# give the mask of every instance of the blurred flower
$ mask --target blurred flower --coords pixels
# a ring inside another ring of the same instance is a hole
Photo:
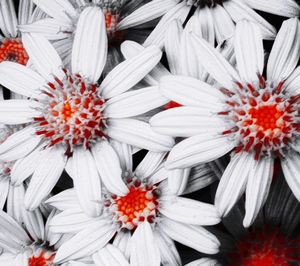
[[[115,194],[106,189],[93,204],[102,210],[102,215],[93,218],[87,216],[78,209],[80,195],[76,195],[73,189],[67,190],[49,199],[47,202],[61,211],[51,222],[50,226],[52,231],[58,233],[71,233],[76,235],[61,246],[54,261],[58,263],[84,256],[90,256],[106,245],[114,237],[113,244],[121,250],[130,261],[131,265],[144,265],[159,266],[161,262],[164,265],[181,265],[181,261],[173,240],[207,254],[214,254],[218,252],[219,243],[215,237],[201,226],[217,224],[220,219],[213,205],[175,195],[168,190],[167,179],[171,177],[171,172],[164,168],[164,161],[165,153],[159,153],[149,152],[135,170],[132,169],[132,152],[129,146],[123,145],[116,148],[120,157],[122,173],[128,191],[125,195]],[[201,182],[201,176],[195,180],[188,180],[188,193],[198,188],[197,184]],[[115,166],[107,164],[106,168],[112,171],[121,171]]]
[[[6,161],[13,161],[19,159],[12,170],[12,177],[18,184],[31,175],[31,181],[26,194],[25,201],[26,208],[35,209],[44,197],[48,195],[55,185],[65,167],[68,158],[73,155],[76,165],[80,169],[87,167],[92,169],[96,168],[94,158],[98,163],[100,176],[106,161],[117,162],[117,156],[107,140],[113,139],[130,144],[139,148],[144,148],[155,151],[167,151],[173,146],[173,139],[153,132],[147,122],[141,121],[140,115],[165,104],[168,100],[159,93],[158,87],[149,87],[131,90],[159,61],[161,56],[161,51],[155,47],[149,47],[135,57],[120,64],[109,73],[99,86],[97,82],[101,74],[106,61],[107,47],[106,33],[101,29],[104,25],[104,18],[100,8],[96,7],[87,7],[81,14],[78,23],[72,53],[72,72],[62,68],[62,61],[54,49],[44,37],[36,34],[23,34],[22,40],[34,65],[35,71],[13,62],[2,62],[0,66],[0,83],[15,92],[28,97],[27,99],[0,101],[0,122],[7,124],[17,124],[30,123],[25,128],[10,136],[0,147],[0,159]],[[95,175],[89,176],[91,188],[80,184],[78,188],[85,196],[88,201],[93,200],[101,194],[100,180],[97,171]],[[110,178],[101,179],[107,185],[118,181]],[[89,215],[97,215],[97,209],[89,209]],[[127,190],[123,187],[118,188],[118,192]]]
[[[235,23],[241,20],[246,19],[257,23],[261,30],[265,39],[274,39],[276,35],[276,29],[261,16],[256,13],[253,9],[261,10],[272,14],[276,14],[281,16],[292,17],[299,16],[300,12],[300,6],[293,0],[216,0],[152,0],[135,11],[121,21],[118,26],[119,31],[127,28],[136,26],[151,20],[162,17],[156,27],[145,41],[144,46],[152,44],[163,46],[165,31],[168,25],[172,20],[177,19],[183,24],[186,19],[188,14],[193,6],[197,8],[193,16],[188,19],[192,20],[192,27],[200,36],[213,43],[215,40],[220,43],[234,35]]]
[[[84,0],[73,1],[69,0],[55,0],[51,1],[45,0],[34,0],[32,1],[49,16],[33,23],[26,24],[19,26],[20,31],[23,32],[39,33],[46,37],[49,40],[53,41],[54,46],[63,60],[65,66],[68,66],[71,62],[71,52],[74,39],[74,35],[77,29],[77,24],[81,13],[88,7],[92,6],[101,8],[105,19],[105,25],[108,41],[108,57],[104,68],[103,73],[106,74],[119,63],[123,60],[119,48],[121,43],[125,40],[131,40],[142,43],[150,33],[150,25],[146,24],[134,29],[118,30],[118,23],[130,13],[149,0],[137,0],[133,1],[123,0],[92,0],[94,1]]]
[[[299,57],[300,41],[299,36],[299,23],[297,19],[291,19],[284,22],[274,44],[267,67],[267,81],[262,75],[264,67],[264,53],[260,29],[252,22],[244,20],[238,23],[235,41],[235,52],[239,74],[224,58],[224,57],[204,40],[192,34],[192,40],[202,61],[199,61],[218,83],[213,86],[190,77],[176,76],[169,76],[161,79],[160,88],[163,95],[184,106],[162,112],[154,116],[150,121],[151,126],[156,132],[171,136],[188,137],[173,148],[168,157],[166,165],[169,169],[190,167],[196,164],[208,162],[220,157],[234,149],[231,161],[224,173],[217,191],[215,203],[220,213],[225,217],[246,189],[246,214],[244,222],[245,227],[250,226],[267,197],[273,173],[274,157],[280,157],[285,177],[296,197],[300,200],[300,187],[298,179],[299,173],[298,166],[300,161],[298,137],[299,127],[299,89],[298,85],[299,75],[299,68],[295,70]]]

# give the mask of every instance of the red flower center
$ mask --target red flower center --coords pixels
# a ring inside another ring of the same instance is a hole
[[[31,266],[49,266],[53,265],[54,256],[56,255],[52,254],[48,257],[47,258],[45,252],[42,251],[39,256],[31,256],[28,260],[28,265]]]
[[[82,145],[89,149],[91,142],[95,141],[99,138],[104,138],[105,136],[104,132],[105,122],[102,112],[104,108],[104,100],[99,97],[97,93],[97,88],[95,84],[88,84],[78,75],[73,76],[66,71],[66,76],[63,80],[55,79],[55,83],[48,83],[48,88],[43,92],[45,96],[41,101],[43,104],[41,110],[42,116],[33,118],[37,124],[37,129],[36,134],[44,137],[50,146],[61,144],[66,145],[66,148],[71,148],[75,145]]]
[[[297,257],[297,252],[299,252],[299,248],[298,248],[295,240],[293,241],[286,238],[279,230],[275,230],[271,231],[267,229],[251,232],[244,238],[239,242],[234,252],[229,255],[230,261],[229,265],[232,266],[288,266],[292,262],[299,262],[300,261]]]
[[[154,191],[156,187],[142,183],[138,180],[130,180],[128,186],[129,190],[128,194],[122,197],[118,197],[114,195],[110,198],[112,199],[105,202],[105,207],[111,207],[114,209],[116,220],[121,223],[122,227],[126,228],[130,230],[135,229],[139,222],[146,220],[150,223],[153,223],[157,213],[159,204],[157,200],[157,197]]]
[[[16,39],[12,38],[13,39],[4,39],[4,40],[0,45],[0,62],[6,61],[10,61],[20,63],[18,64],[26,65],[28,61],[29,58],[26,52],[20,39]]]
[[[287,146],[295,140],[300,130],[299,119],[299,110],[298,106],[300,98],[300,95],[290,96],[284,92],[284,83],[280,82],[276,87],[267,84],[263,77],[259,76],[260,81],[259,84],[249,84],[243,85],[237,81],[237,91],[233,92],[226,89],[220,89],[228,98],[226,99],[227,110],[218,114],[226,117],[226,121],[230,121],[231,128],[223,132],[224,135],[234,134],[236,139],[240,141],[237,143],[236,152],[238,153],[242,151],[253,152],[256,160],[263,154],[269,155],[271,153],[277,156],[281,156],[285,153]]]

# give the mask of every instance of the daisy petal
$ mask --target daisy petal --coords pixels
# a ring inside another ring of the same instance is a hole
[[[195,34],[191,33],[192,35],[192,41],[197,52],[200,58],[202,58],[202,62],[201,62],[203,66],[212,76],[215,79],[221,84],[227,88],[231,89],[235,81],[241,80],[239,76],[235,70],[225,58],[212,46],[204,40],[199,38]]]
[[[296,1],[292,0],[284,0],[286,1],[278,0],[272,0],[271,6],[269,0],[243,0],[246,4],[255,9],[274,14],[281,16],[290,17],[295,17],[299,16],[300,10],[300,8]]]
[[[219,263],[215,260],[208,258],[202,258],[198,260],[196,260],[185,265],[186,266],[219,266]]]
[[[149,87],[145,88],[126,92],[112,98],[106,102],[107,106],[105,108],[104,113],[106,117],[118,118],[122,118],[136,116],[145,113],[161,106],[167,103],[168,99],[161,95],[160,91],[159,91],[158,87]]]
[[[52,17],[62,22],[68,23],[72,23],[71,19],[74,18],[77,14],[76,10],[68,0],[55,0],[51,1],[51,3],[47,0],[33,0],[34,3],[47,14]]]
[[[162,53],[157,47],[152,46],[145,49],[140,53],[134,57],[126,60],[115,67],[105,78],[101,84],[101,93],[105,99],[111,98],[116,96],[128,90],[138,83],[141,80],[151,71],[160,60]]]
[[[23,129],[13,134],[6,139],[0,146],[0,160],[7,161],[14,161],[16,160],[24,157],[32,151],[33,151],[35,147],[39,144],[41,139],[36,135],[35,134],[35,130],[32,126],[28,126]]]
[[[96,166],[96,164],[92,155],[89,150],[87,150],[82,147],[78,147],[74,149],[72,158],[69,159],[72,160],[72,172],[73,176],[71,176],[73,180],[75,189],[80,205],[82,209],[87,215],[92,217],[96,217],[100,215],[102,210],[99,206],[98,202],[101,198],[101,184],[99,175]]]
[[[166,162],[166,167],[170,169],[191,167],[201,163],[212,161],[222,156],[230,151],[234,148],[234,143],[223,136],[212,136],[211,134],[207,135],[201,134],[203,135],[197,135],[186,139],[174,146],[169,155]]]
[[[41,157],[40,162],[31,178],[29,185],[27,189],[24,201],[26,209],[33,210],[37,208],[43,199],[44,199],[48,196],[60,177],[63,171],[66,162],[66,158],[64,154],[65,151],[63,147],[55,147],[51,148],[48,148],[40,153]]]
[[[161,260],[159,251],[155,241],[154,240],[153,230],[150,224],[146,221],[139,224],[137,228],[134,232],[132,237],[130,240],[130,265],[134,266],[138,266],[142,265],[147,266],[159,266]]]
[[[125,256],[127,260],[128,259],[129,261],[130,255],[130,246],[131,232],[129,231],[124,231],[120,230],[116,235],[113,241],[113,245],[119,249]]]
[[[188,247],[190,247],[202,253],[211,254],[215,254],[219,252],[219,248],[220,244],[217,238],[207,230],[200,226],[188,225],[168,219],[162,219],[160,226],[161,230],[165,233],[172,239]]]
[[[103,248],[93,255],[93,259],[96,265],[101,266],[129,266],[129,263],[119,249],[110,244],[108,244]]]
[[[183,105],[202,107],[205,109],[209,108],[209,110],[219,111],[223,106],[220,102],[224,99],[224,95],[220,91],[206,83],[194,78],[182,76],[166,76],[160,79],[159,87],[162,94],[170,99]],[[213,106],[210,108],[208,107]]]
[[[239,73],[242,79],[247,82],[252,82],[258,80],[258,74],[261,75],[264,67],[264,52],[262,39],[261,32],[258,26],[252,22],[243,20],[238,22],[236,28],[235,49],[237,64],[237,68],[239,69]]]
[[[205,226],[210,225],[214,225],[220,222],[220,218],[214,205],[209,204],[190,199],[186,198],[178,197],[166,197],[161,199],[162,205],[161,203],[160,212],[167,217],[172,220],[188,224],[197,225],[201,225]]]
[[[295,68],[297,64],[299,59],[300,45],[300,28],[298,19],[296,18],[284,21],[273,45],[273,47],[269,57],[267,68],[267,79],[276,82],[284,81],[292,72]]]
[[[60,193],[50,198],[46,201],[46,203],[61,211],[67,210],[70,209],[78,209],[79,205],[78,204],[78,199],[76,193],[74,189],[66,189]]]
[[[161,264],[163,265],[167,265],[178,266],[182,265],[179,253],[178,253],[177,249],[173,240],[161,231],[154,231],[154,237],[155,241],[157,244],[160,251],[161,260]]]
[[[163,15],[169,10],[175,6],[176,6],[179,1],[179,0],[155,0],[145,4],[127,16],[122,20],[120,22],[117,26],[117,30],[122,30],[143,24],[150,21],[162,16]]]
[[[152,117],[149,122],[153,130],[157,133],[174,137],[189,137],[194,136],[200,134],[214,135],[219,134],[226,130],[226,126],[222,118],[214,115],[212,115],[212,111],[203,108],[193,107],[175,107],[177,108],[172,108],[157,114]]]
[[[94,83],[96,83],[99,78],[106,63],[107,51],[107,44],[108,46],[105,24],[105,18],[100,8],[96,7],[86,7],[80,15],[77,25],[72,51],[72,72],[75,74],[79,74],[84,77],[88,79]]]
[[[22,41],[25,48],[30,58],[36,69],[42,77],[49,81],[53,81],[53,76],[58,76],[56,77],[61,78],[65,75],[62,69],[63,64],[59,56],[54,48],[46,38],[38,34],[34,33],[22,33]]]
[[[285,87],[287,91],[293,95],[295,95],[300,94],[300,89],[299,85],[300,81],[300,67],[297,67],[293,72],[288,78],[285,82]]]
[[[29,0],[20,0],[19,3],[18,20],[18,24],[21,25],[28,23],[32,14],[34,6],[33,1]]]
[[[257,215],[264,204],[268,196],[273,174],[274,160],[270,156],[265,158],[260,158],[259,161],[255,161],[255,165],[250,171],[248,180],[247,184],[246,195],[246,203],[245,207],[246,211],[245,217],[243,223],[244,227],[249,227],[254,221]]]
[[[155,133],[150,127],[149,124],[145,123],[145,122],[133,119],[109,119],[109,124],[107,130],[107,135],[112,138],[118,141],[122,142],[141,148],[156,152],[169,151],[174,144],[174,140],[172,138]]]
[[[164,152],[152,152],[150,150],[139,164],[135,170],[135,174],[140,177],[142,178],[146,178],[148,177],[157,170],[159,166],[165,157],[166,153]]]
[[[0,27],[4,35],[9,38],[13,38],[17,37],[17,19],[13,0],[3,0],[2,2],[1,0],[0,11]]]
[[[114,140],[110,140],[110,143],[116,152],[119,158],[120,164],[123,171],[131,172],[132,170],[132,164],[133,166],[132,157],[133,153],[132,146],[124,143],[120,143],[120,142]]]
[[[186,168],[184,169],[176,169],[170,170],[170,176],[168,179],[168,187],[171,193],[175,195],[179,195],[182,194],[185,189],[189,179],[190,170],[192,170],[190,168]]]
[[[30,100],[26,100],[20,99],[22,100],[8,100],[0,101],[0,123],[9,124],[11,125],[16,124],[24,124],[32,121],[34,117],[39,116],[40,112],[34,109],[33,102]]]
[[[40,88],[45,84],[45,80],[39,75],[35,72],[28,68],[22,65],[13,62],[5,61],[0,64],[0,83],[12,91],[21,95],[34,98],[37,97],[40,92]]]
[[[295,154],[282,160],[281,159],[281,164],[285,178],[289,186],[296,198],[300,201],[300,183],[299,174],[300,156]]]
[[[261,16],[257,14],[254,10],[239,0],[232,0],[227,2],[227,1],[223,3],[223,5],[226,10],[230,15],[233,21],[237,23],[242,20],[246,20],[251,21],[258,24],[262,32],[263,38],[266,39],[274,39],[276,35],[276,29],[267,21]]]
[[[54,263],[62,263],[69,260],[75,260],[79,258],[86,257],[91,255],[106,245],[116,232],[115,224],[112,224],[106,220],[97,220],[91,225],[90,225],[83,230],[78,233],[69,240],[63,243],[58,250],[55,257]]]
[[[231,160],[224,173],[218,186],[215,198],[215,204],[221,216],[226,216],[241,196],[244,192],[246,188],[247,183],[250,172],[254,165],[255,161],[253,155],[248,153],[244,153],[240,154],[235,154]]]
[[[92,147],[92,154],[96,163],[96,166],[100,175],[102,181],[108,190],[112,193],[117,195],[122,196],[126,195],[129,191],[122,179],[122,172],[118,156],[115,151],[107,141],[103,141],[99,143]]]

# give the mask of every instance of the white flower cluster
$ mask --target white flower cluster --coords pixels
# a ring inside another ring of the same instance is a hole
[[[0,11],[0,266],[179,266],[222,265],[261,266],[300,265],[299,237],[294,233],[299,222],[300,180],[300,37],[300,7],[295,0],[26,0],[0,0]],[[235,239],[235,249],[228,253],[229,241],[212,227],[221,223],[219,230],[226,227]],[[175,243],[180,243],[198,252],[194,257],[183,254]],[[283,21],[279,31],[265,17],[267,13]],[[264,39],[272,43],[271,52],[264,49]],[[265,215],[263,230],[254,225]],[[206,193],[198,191],[206,186]]]

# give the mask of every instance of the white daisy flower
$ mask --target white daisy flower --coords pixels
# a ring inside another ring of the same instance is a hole
[[[62,58],[65,65],[69,65],[71,61],[71,55],[72,45],[77,27],[78,20],[82,12],[86,7],[95,6],[101,8],[105,18],[105,23],[108,41],[108,57],[104,71],[105,74],[112,69],[118,63],[122,61],[122,56],[119,50],[120,45],[125,39],[139,42],[143,42],[150,33],[150,31],[147,25],[141,28],[129,29],[122,31],[118,30],[117,26],[121,19],[125,18],[130,13],[147,1],[143,0],[136,1],[118,0],[81,0],[77,1],[65,0],[55,0],[51,1],[45,0],[33,0],[34,3],[50,17],[48,17],[30,24],[22,25],[19,28],[21,32],[39,33],[46,37],[49,40],[53,41],[54,46]]]
[[[193,19],[194,28],[198,28],[198,31],[207,32],[209,33],[210,40],[220,43],[234,35],[235,23],[243,19],[247,19],[256,22],[262,30],[265,39],[273,39],[276,35],[276,29],[262,17],[252,9],[261,10],[273,14],[289,17],[294,17],[300,15],[300,6],[293,0],[215,0],[154,0],[144,5],[125,18],[119,23],[118,28],[123,30],[129,27],[133,27],[160,17],[162,17],[154,30],[145,41],[144,46],[152,44],[163,46],[165,31],[169,22],[175,19],[179,19],[183,23],[186,19],[188,14],[193,6],[197,8],[191,19]]]
[[[93,203],[102,211],[102,215],[93,218],[89,217],[78,208],[78,199],[73,189],[67,190],[49,199],[48,203],[63,212],[53,218],[50,225],[52,231],[56,233],[71,233],[76,235],[63,244],[56,255],[55,262],[59,263],[69,260],[92,255],[113,239],[113,244],[121,250],[129,260],[131,265],[181,265],[180,258],[173,241],[177,241],[198,251],[209,254],[218,253],[219,240],[201,226],[217,224],[220,220],[213,205],[174,195],[168,188],[166,179],[171,175],[171,171],[164,168],[164,161],[165,153],[159,153],[149,152],[133,172],[132,167],[132,159],[129,146],[120,153],[124,177],[129,191],[124,195],[116,194],[106,191]],[[186,186],[191,190],[197,187],[197,181]],[[82,172],[83,177],[90,173]]]
[[[132,59],[124,61],[111,71],[100,84],[96,84],[106,61],[107,45],[106,33],[102,29],[104,25],[104,16],[99,7],[88,7],[82,12],[78,22],[72,53],[72,72],[62,68],[62,61],[54,49],[44,37],[36,34],[23,34],[22,38],[24,45],[34,64],[36,71],[12,62],[4,62],[0,64],[0,83],[11,90],[28,97],[28,99],[1,101],[0,106],[0,122],[7,124],[17,124],[30,123],[25,128],[10,136],[0,147],[0,159],[6,161],[13,161],[21,158],[14,166],[12,170],[12,177],[18,185],[33,173],[25,198],[25,204],[28,209],[34,209],[50,192],[59,178],[69,157],[74,153],[73,157],[79,168],[88,168],[91,173],[87,179],[76,182],[75,186],[81,196],[86,211],[91,215],[98,215],[99,209],[90,207],[90,201],[97,199],[101,193],[99,172],[105,185],[113,191],[120,193],[127,193],[127,188],[121,181],[119,176],[105,168],[107,160],[113,165],[118,165],[118,159],[108,140],[112,139],[130,144],[137,147],[155,151],[168,151],[173,145],[173,139],[153,132],[148,123],[143,121],[140,115],[167,103],[168,99],[162,97],[157,87],[153,86],[129,91],[160,61],[161,51],[155,47],[150,47]],[[95,165],[95,159],[98,167],[98,172]]]
[[[211,46],[204,40],[192,34],[194,43],[204,68],[220,83],[213,86],[192,78],[179,76],[167,77],[161,79],[160,89],[164,95],[185,106],[168,110],[155,115],[150,121],[151,126],[156,132],[172,136],[188,137],[175,146],[170,153],[167,162],[167,168],[183,168],[214,160],[233,150],[231,161],[223,175],[216,194],[215,203],[220,213],[225,216],[246,189],[246,214],[244,222],[245,226],[250,226],[267,197],[272,177],[274,157],[280,157],[285,177],[296,197],[300,200],[300,184],[298,180],[300,159],[299,150],[299,91],[298,87],[299,73],[299,68],[295,69],[299,58],[300,43],[299,32],[299,23],[297,19],[291,19],[284,22],[272,49],[267,67],[267,79],[263,78],[264,60],[264,54],[261,33],[256,24],[246,21],[239,22],[237,26],[235,45],[238,72]]]

